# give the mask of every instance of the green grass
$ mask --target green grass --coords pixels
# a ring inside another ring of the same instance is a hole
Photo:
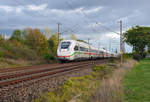
[[[126,76],[124,80],[125,96],[125,102],[150,102],[150,59],[147,59],[140,61],[139,64],[136,65]]]

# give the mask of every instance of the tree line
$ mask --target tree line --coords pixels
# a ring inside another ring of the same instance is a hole
[[[25,28],[27,29],[21,30],[17,29],[13,31],[13,32],[10,38],[8,39],[4,39],[4,38],[0,33],[0,58],[4,58],[15,59],[32,60],[30,61],[37,60],[44,60],[48,62],[55,61],[56,61],[57,45],[58,45],[58,34],[56,33],[52,33],[49,28],[45,28],[42,32],[40,29],[36,28],[35,29],[29,28]],[[77,40],[78,40],[74,34],[70,34],[70,39]],[[63,38],[60,38],[59,41],[63,40]],[[80,40],[81,41],[85,42],[86,41]]]
[[[42,32],[38,29],[27,28],[23,30],[21,30],[17,29],[13,31],[13,32],[10,38],[8,39],[4,39],[4,38],[1,34],[0,37],[0,57],[7,58],[18,59],[33,60],[40,59],[44,59],[48,61],[49,60],[54,60],[56,59],[56,55],[58,40],[57,41],[58,35],[57,33],[51,34],[50,30],[46,29]],[[46,36],[46,35],[51,35],[48,39]]]

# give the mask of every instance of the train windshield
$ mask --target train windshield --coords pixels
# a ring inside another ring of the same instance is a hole
[[[68,49],[70,45],[70,42],[62,42],[61,45],[61,49]]]

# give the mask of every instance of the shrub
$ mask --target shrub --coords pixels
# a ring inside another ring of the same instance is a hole
[[[3,57],[3,54],[0,50],[0,58]]]
[[[109,58],[109,62],[112,63],[116,62],[115,61],[114,58]]]
[[[55,61],[56,59],[56,57],[52,54],[46,54],[45,53],[44,58],[47,62]]]
[[[16,57],[16,59],[21,59],[30,60],[34,60],[38,59],[38,57],[36,53],[37,52],[33,50],[28,48],[29,47],[12,47],[11,51],[9,51],[15,55],[12,57]]]
[[[3,53],[3,57],[8,58],[14,59],[18,59],[33,60],[38,59],[39,56],[37,56],[36,50],[35,52],[33,49],[31,49],[28,47],[24,45],[19,44],[19,43],[16,45],[17,44],[11,41],[10,42],[8,41],[6,42],[5,43],[1,48],[1,52]]]
[[[133,54],[133,59],[137,60],[138,61],[142,59],[142,56],[140,54],[136,53]]]
[[[93,71],[99,71],[104,69],[104,66],[100,65],[96,66],[93,68]]]
[[[124,53],[123,56],[124,59],[132,58],[133,54],[131,53]]]

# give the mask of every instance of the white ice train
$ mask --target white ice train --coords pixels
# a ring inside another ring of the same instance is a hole
[[[75,40],[64,40],[60,42],[57,50],[57,58],[59,62],[71,61],[80,60],[92,59],[103,58],[116,57],[116,54],[109,52],[103,49],[99,49],[92,46],[86,43],[77,41]]]

